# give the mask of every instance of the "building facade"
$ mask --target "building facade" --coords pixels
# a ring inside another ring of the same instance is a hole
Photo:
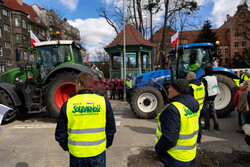
[[[40,41],[52,40],[59,38],[55,38],[56,31],[62,31],[60,38],[63,39],[73,40],[80,43],[80,33],[78,29],[72,26],[68,23],[66,19],[62,20],[59,18],[53,10],[48,11],[36,5],[29,6],[21,0],[0,0],[0,73],[4,72],[10,69],[24,65],[28,63],[30,64],[34,63],[35,59],[34,55],[29,51],[31,46],[30,39],[30,30],[37,36]]]
[[[244,49],[249,49],[250,45],[249,39],[250,27],[250,13],[248,9],[248,6],[245,2],[237,7],[237,10],[233,17],[227,15],[227,19],[222,26],[217,29],[211,30],[216,33],[217,37],[220,42],[220,46],[219,47],[221,55],[221,59],[220,66],[229,66],[232,64],[232,60],[236,57],[236,58],[243,54]],[[195,42],[201,30],[195,30],[193,31],[184,31],[179,33],[179,36],[181,45],[196,43]],[[166,46],[166,54],[171,49],[170,40],[172,35],[173,35],[177,32],[172,29],[168,28],[169,30],[167,34],[166,41],[167,39]],[[162,35],[162,28],[153,35],[153,41],[157,46],[157,50],[159,50],[160,43]],[[160,54],[158,52],[156,59],[156,66],[161,64]]]

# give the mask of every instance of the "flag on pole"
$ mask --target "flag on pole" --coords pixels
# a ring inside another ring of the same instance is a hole
[[[178,32],[177,30],[176,34],[174,34],[171,38],[171,43],[174,48],[175,46],[178,42]]]
[[[89,55],[88,53],[85,61],[86,66],[88,64],[89,56]]]
[[[30,29],[30,31],[31,45],[34,49],[35,48],[34,43],[39,43],[40,41]]]

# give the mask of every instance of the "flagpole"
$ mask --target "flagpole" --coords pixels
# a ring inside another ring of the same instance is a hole
[[[124,101],[126,101],[126,46],[125,31],[126,31],[125,28],[125,3],[124,1],[126,0],[123,0],[123,58],[124,58],[123,62],[124,68],[123,67],[124,71],[124,76],[123,74],[124,78],[124,82],[123,84],[124,90]]]

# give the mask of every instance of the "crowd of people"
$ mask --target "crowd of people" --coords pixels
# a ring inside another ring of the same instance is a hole
[[[117,99],[121,100],[123,99],[124,89],[124,80],[121,78],[111,78],[113,79],[109,79],[106,83],[106,90],[109,91],[109,99],[113,100]],[[126,85],[126,90],[128,90],[132,88],[132,78],[133,80],[131,73],[129,73],[126,78],[125,87]]]
[[[210,130],[210,117],[212,117],[215,130],[219,130],[219,124],[214,107],[214,101],[216,96],[220,93],[216,76],[213,75],[213,68],[209,66],[204,69],[204,76],[201,81],[196,79],[196,74],[193,72],[189,72],[185,79],[177,79],[171,83],[168,89],[168,95],[169,103],[158,115],[158,126],[156,127],[155,148],[160,161],[167,167],[172,166],[184,167],[189,166],[193,166],[196,155],[197,143],[201,143],[202,133],[202,129],[206,130]],[[70,153],[70,167],[89,166],[106,166],[106,155],[105,150],[111,146],[113,141],[114,135],[116,131],[115,121],[111,105],[107,98],[97,95],[91,90],[87,89],[87,79],[89,75],[85,73],[81,73],[77,76],[76,83],[76,90],[78,94],[67,101],[63,105],[60,112],[56,129],[55,137],[62,148]],[[236,108],[239,113],[239,123],[241,127],[240,132],[246,135],[245,139],[248,145],[250,145],[250,112],[249,108],[250,94],[250,87],[249,72],[244,78],[235,97],[235,101]],[[121,79],[114,79],[109,82],[115,86],[112,90],[111,99],[115,98],[116,93],[120,94],[122,99],[122,92],[118,91],[124,89],[117,89],[117,85],[123,87],[123,83]],[[127,76],[126,85],[129,89],[133,81],[131,75]],[[203,113],[205,121],[204,127],[201,126],[201,113]]]

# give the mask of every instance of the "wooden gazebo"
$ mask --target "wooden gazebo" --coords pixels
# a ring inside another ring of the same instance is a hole
[[[126,41],[126,74],[131,73],[133,77],[134,76],[142,73],[152,71],[153,68],[154,44],[147,40],[135,29],[133,25],[129,24],[128,23],[125,27],[126,33],[125,31]],[[123,30],[121,30],[121,31],[111,43],[104,47],[104,48],[109,55],[110,57],[110,77],[113,78],[124,78],[123,73],[124,64],[123,45]]]

